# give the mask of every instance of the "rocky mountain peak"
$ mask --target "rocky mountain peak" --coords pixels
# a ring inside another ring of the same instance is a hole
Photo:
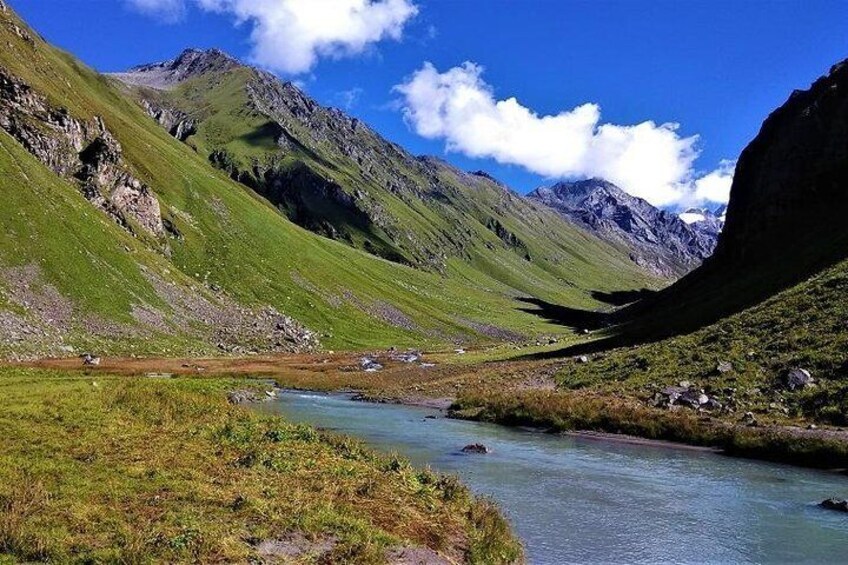
[[[218,49],[202,49],[190,48],[185,50],[176,58],[162,62],[146,64],[134,67],[123,73],[114,73],[110,75],[128,84],[147,87],[159,90],[167,90],[186,80],[211,73],[224,72],[240,66],[240,61]]]
[[[697,266],[714,251],[720,227],[717,220],[708,224],[690,223],[672,213],[656,208],[643,199],[630,195],[614,184],[603,179],[593,178],[570,182],[560,182],[550,187],[542,187],[531,192],[528,196],[556,210],[567,219],[609,241],[627,246],[631,251],[631,259],[641,266],[649,269],[661,276],[672,278],[680,276]],[[707,219],[699,209],[698,220]]]

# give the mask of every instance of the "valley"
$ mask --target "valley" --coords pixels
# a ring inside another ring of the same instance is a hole
[[[636,561],[834,561],[844,553],[848,525],[839,513],[848,485],[848,172],[848,60],[837,64],[805,90],[795,90],[768,118],[738,158],[727,205],[697,197],[699,179],[692,168],[684,175],[690,194],[674,206],[653,204],[622,183],[582,174],[554,175],[525,196],[486,171],[458,168],[459,141],[445,137],[445,156],[417,155],[345,110],[322,105],[305,84],[214,49],[185,48],[166,60],[102,74],[50,43],[0,0],[0,445],[0,563],[305,563],[480,564]],[[493,106],[525,119],[514,97]],[[594,145],[618,126],[604,124],[592,131]],[[658,130],[697,154],[667,123]],[[478,84],[463,84],[467,98],[479,102]],[[546,124],[571,116],[531,116]]]

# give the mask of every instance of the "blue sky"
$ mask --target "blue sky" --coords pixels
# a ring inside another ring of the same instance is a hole
[[[762,120],[797,88],[804,88],[836,62],[848,57],[848,1],[746,2],[655,1],[366,0],[277,0],[282,9],[299,10],[305,5],[366,5],[358,20],[333,22],[334,16],[304,21],[298,29],[262,0],[13,0],[9,3],[41,34],[100,71],[120,70],[136,64],[171,58],[185,47],[218,47],[244,59],[257,61],[299,84],[322,104],[340,106],[414,153],[441,155],[464,169],[486,169],[522,193],[558,177],[603,175],[659,205],[678,207],[692,203],[720,201],[733,165],[729,164],[758,130]],[[265,36],[250,33],[261,25]]]

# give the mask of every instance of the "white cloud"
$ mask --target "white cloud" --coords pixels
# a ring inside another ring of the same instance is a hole
[[[371,45],[386,39],[400,40],[406,23],[418,13],[418,8],[409,0],[196,0],[201,7],[207,10],[233,15],[240,23],[248,22],[252,27],[253,59],[259,64],[274,70],[290,74],[298,74],[310,70],[321,56],[342,57],[361,53]]]
[[[497,101],[492,89],[482,78],[483,68],[473,63],[468,62],[441,73],[429,62],[394,89],[403,96],[402,110],[407,121],[418,134],[431,139],[444,139],[448,150],[474,157],[489,157],[501,163],[519,165],[532,172],[553,178],[576,177],[603,177],[629,192],[659,206],[669,206],[691,201],[695,198],[710,199],[722,194],[721,189],[732,176],[732,169],[726,168],[696,180],[693,173],[693,165],[698,156],[697,136],[681,137],[676,123],[658,124],[650,121],[628,126],[601,123],[600,106],[590,103],[553,115],[539,115],[513,98]]]
[[[694,195],[696,201],[704,201],[725,203],[729,200],[730,190],[733,178],[736,161],[732,160],[723,160],[717,169],[695,180],[694,185],[695,186]]]
[[[182,19],[186,12],[186,7],[185,0],[125,0],[130,7],[146,15],[154,17],[166,23],[174,23]]]
[[[410,0],[124,0],[131,6],[141,12],[172,24],[183,17],[189,4],[193,2],[204,10],[232,16],[238,24],[246,23],[251,27],[252,59],[258,64],[273,70],[293,75],[307,72],[315,65],[320,57],[336,58],[360,54],[372,45],[384,40],[400,40],[405,26],[418,12],[418,7]]]

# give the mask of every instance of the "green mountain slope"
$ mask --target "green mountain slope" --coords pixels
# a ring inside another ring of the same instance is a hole
[[[848,261],[844,261],[817,275],[750,308],[692,333],[637,347],[613,350],[585,364],[570,362],[560,370],[558,377],[561,386],[567,389],[589,388],[619,394],[635,394],[647,401],[660,389],[687,380],[735,412],[739,419],[746,410],[755,412],[758,418],[767,417],[781,419],[787,416],[843,426],[848,423],[848,302],[844,299],[848,291]],[[788,390],[783,381],[791,368],[804,368],[812,374],[817,386],[795,391]],[[731,368],[723,373],[717,369],[720,363],[730,363]]]
[[[3,354],[57,354],[70,345],[128,353],[157,353],[304,349],[314,346],[316,336],[325,347],[422,346],[536,335],[562,331],[525,311],[525,296],[584,307],[596,306],[592,293],[637,288],[652,282],[630,266],[625,255],[576,229],[554,246],[525,242],[531,256],[547,255],[547,262],[527,261],[497,225],[514,234],[520,231],[519,219],[505,217],[484,232],[475,226],[469,237],[488,251],[446,256],[437,272],[427,272],[378,258],[310,232],[288,221],[269,201],[210,166],[207,156],[174,139],[108,79],[91,71],[70,56],[48,46],[9,10],[0,12],[0,88],[2,137],[0,191],[6,204],[0,246],[2,323],[24,327],[0,342]],[[507,208],[515,197],[500,189],[483,196]],[[434,164],[435,175],[451,176],[454,171]],[[70,319],[66,325],[55,323],[59,315]],[[540,212],[543,221],[562,223]]]
[[[563,281],[592,281],[614,270],[623,278],[632,277],[635,269],[623,250],[603,245],[533,201],[522,198],[483,173],[464,173],[435,158],[415,157],[381,137],[363,123],[335,109],[320,106],[291,83],[283,83],[270,74],[243,65],[220,51],[188,50],[172,61],[140,67],[115,76],[130,85],[149,112],[213,163],[268,199],[293,221],[306,228],[392,260],[442,272],[449,271],[451,259],[457,259],[522,292],[551,298]],[[179,121],[191,127],[173,128]]]

